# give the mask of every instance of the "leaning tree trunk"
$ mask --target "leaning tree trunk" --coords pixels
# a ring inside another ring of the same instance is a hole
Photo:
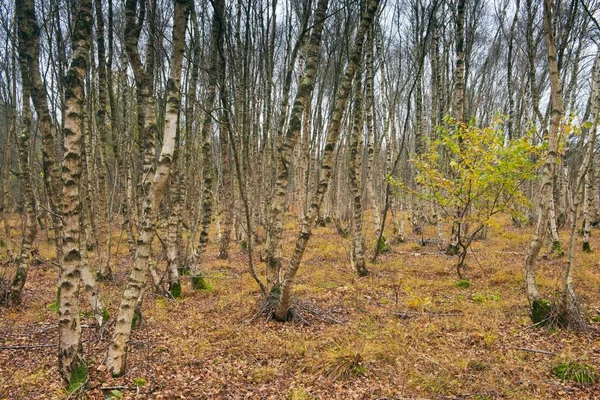
[[[552,23],[551,8],[550,0],[544,0],[544,19],[546,34],[547,53],[550,75],[551,99],[551,124],[547,134],[548,148],[542,172],[538,200],[538,217],[535,232],[528,248],[525,263],[525,278],[527,294],[530,303],[535,306],[534,301],[539,300],[540,296],[535,280],[535,265],[546,234],[548,224],[551,196],[553,196],[553,180],[555,174],[558,150],[558,139],[561,121],[563,114],[563,103],[561,85],[558,70]]]
[[[61,205],[60,200],[61,183],[57,165],[57,159],[53,126],[48,105],[46,88],[41,78],[39,61],[40,41],[40,30],[35,17],[34,0],[22,0],[16,3],[24,10],[22,22],[23,26],[27,33],[20,39],[23,43],[22,49],[26,54],[28,70],[28,75],[26,81],[30,83],[30,94],[37,116],[37,125],[42,137],[42,160],[43,180],[50,207],[50,212],[55,234],[55,244],[57,260],[62,260],[62,220],[60,216]]]
[[[79,313],[79,294],[81,274],[80,266],[81,258],[80,250],[81,240],[81,229],[80,225],[81,211],[80,188],[81,172],[82,132],[84,105],[84,82],[88,64],[88,56],[91,44],[92,10],[91,0],[79,0],[77,20],[72,36],[73,57],[66,78],[64,100],[63,150],[64,154],[61,168],[63,209],[62,216],[64,226],[63,239],[63,257],[61,261],[59,279],[59,319],[58,368],[64,382],[68,384],[79,375],[84,366],[81,354],[81,329]]]
[[[277,307],[274,313],[274,317],[279,320],[288,320],[294,316],[290,311],[292,287],[314,225],[324,199],[330,181],[335,155],[334,151],[340,135],[341,123],[347,103],[355,73],[361,58],[363,43],[366,33],[372,23],[379,4],[379,0],[369,0],[361,19],[343,79],[338,91],[333,113],[327,129],[327,143],[324,149],[319,174],[319,179],[316,191],[312,199],[309,213],[304,219],[300,233],[296,241],[296,245],[282,283],[281,293]]]
[[[25,222],[22,236],[20,254],[16,261],[16,271],[10,287],[7,300],[8,304],[18,304],[21,299],[21,294],[27,278],[31,256],[32,247],[37,233],[37,226],[34,195],[32,185],[31,163],[29,157],[29,143],[32,117],[30,105],[31,85],[28,61],[27,37],[29,33],[28,19],[26,13],[34,10],[20,0],[16,5],[18,25],[19,63],[22,80],[22,108],[21,131],[18,145],[19,155],[20,181],[23,192]],[[1,302],[6,294],[2,293]]]
[[[185,41],[185,29],[189,12],[187,0],[175,0],[171,62],[169,79],[167,85],[167,105],[164,130],[163,142],[157,169],[149,192],[144,200],[140,233],[137,246],[134,266],[123,294],[116,321],[115,330],[109,348],[106,364],[108,371],[117,376],[121,375],[125,372],[127,349],[127,343],[130,336],[135,308],[145,283],[152,242],[155,235],[155,224],[157,216],[157,209],[163,196],[165,187],[168,179],[174,154],[180,102],[180,87],[183,53]],[[133,10],[135,16],[135,3],[128,11]]]

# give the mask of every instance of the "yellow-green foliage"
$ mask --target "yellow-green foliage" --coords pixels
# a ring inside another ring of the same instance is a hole
[[[500,212],[519,215],[520,207],[528,201],[520,189],[522,182],[533,177],[538,164],[530,161],[540,154],[541,149],[531,145],[530,134],[505,144],[505,134],[502,130],[502,118],[496,118],[493,125],[481,128],[472,123],[468,124],[458,122],[447,116],[444,125],[437,128],[438,139],[429,142],[425,153],[413,161],[417,170],[417,182],[428,189],[421,194],[442,207],[456,222],[471,223],[474,228],[490,223],[490,217]],[[470,203],[472,210],[459,218],[449,210]],[[448,164],[443,160],[449,160]]]

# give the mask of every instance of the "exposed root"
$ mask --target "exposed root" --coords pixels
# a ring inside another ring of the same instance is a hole
[[[309,301],[305,301],[298,299],[293,299],[289,311],[284,319],[278,319],[275,314],[278,302],[277,293],[273,293],[268,296],[261,299],[258,303],[258,310],[247,320],[248,324],[260,319],[267,323],[272,321],[285,322],[291,322],[303,325],[310,325],[312,320],[332,324],[344,324],[344,321],[337,317],[337,309],[325,309],[314,303]]]

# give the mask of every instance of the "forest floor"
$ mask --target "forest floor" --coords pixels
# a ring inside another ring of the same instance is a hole
[[[600,398],[600,386],[582,386],[561,381],[552,374],[553,367],[564,361],[577,361],[600,368],[600,337],[597,322],[589,332],[575,333],[562,329],[532,327],[522,277],[524,254],[532,234],[532,228],[514,228],[508,219],[500,219],[498,226],[490,228],[487,240],[475,243],[465,271],[472,285],[458,288],[453,257],[446,256],[435,246],[422,246],[415,240],[394,246],[374,264],[368,263],[371,274],[361,279],[351,270],[348,253],[349,239],[340,238],[333,226],[316,228],[294,286],[294,295],[303,309],[303,320],[290,323],[267,322],[263,316],[252,319],[259,307],[260,291],[247,270],[246,256],[238,243],[232,243],[229,261],[216,260],[217,244],[212,240],[203,266],[213,290],[194,293],[185,277],[183,297],[172,301],[148,288],[143,304],[144,323],[131,337],[127,374],[120,378],[110,378],[102,366],[113,327],[111,322],[102,336],[96,332],[87,306],[82,311],[84,357],[89,365],[89,379],[84,393],[73,393],[69,398],[207,399],[559,399]],[[69,399],[61,384],[56,366],[57,312],[48,307],[56,298],[57,267],[53,262],[44,262],[32,268],[19,306],[0,310],[0,399]],[[591,246],[596,252],[576,256],[575,287],[591,315],[596,315],[600,306],[600,231],[594,230]],[[115,280],[102,283],[102,294],[113,317],[116,312],[132,260],[119,230],[115,227],[114,258]],[[538,281],[547,298],[554,298],[565,259],[549,256],[547,245],[538,267]],[[286,227],[286,254],[290,254],[296,234],[296,221],[290,217]],[[43,232],[37,235],[41,260],[51,257],[52,247]],[[433,226],[427,228],[426,236],[435,237]],[[159,268],[164,268],[165,261],[159,258]],[[256,268],[264,273],[264,262]]]

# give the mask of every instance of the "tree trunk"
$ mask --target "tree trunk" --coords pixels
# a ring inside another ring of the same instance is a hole
[[[532,303],[540,298],[535,279],[535,264],[545,237],[548,224],[551,198],[553,194],[553,180],[555,174],[558,150],[558,140],[561,120],[563,115],[563,103],[561,85],[558,70],[552,23],[551,6],[550,0],[544,0],[544,23],[546,31],[546,37],[547,53],[550,76],[551,98],[551,125],[547,133],[548,149],[542,172],[538,200],[538,218],[534,235],[528,248],[525,263],[525,278],[528,300]]]
[[[282,254],[281,243],[283,231],[283,216],[286,199],[286,193],[292,165],[292,154],[299,141],[302,124],[302,119],[306,105],[311,101],[315,82],[315,76],[318,65],[321,36],[324,25],[324,20],[328,5],[328,0],[319,0],[314,17],[315,24],[306,50],[307,56],[303,74],[300,79],[299,86],[291,111],[289,127],[285,136],[281,138],[282,142],[278,150],[279,156],[277,164],[277,177],[274,189],[274,194],[271,204],[271,220],[269,224],[267,258],[267,285],[270,292],[274,290],[279,291],[281,284],[281,274]],[[281,119],[285,118],[285,112],[287,108],[287,102],[284,102]],[[299,38],[299,43],[303,38]],[[289,71],[293,69],[291,65]]]
[[[63,139],[64,154],[61,168],[63,185],[62,192],[64,233],[63,238],[63,259],[61,260],[59,290],[59,323],[58,368],[64,382],[68,384],[79,375],[83,365],[81,353],[81,330],[79,312],[79,294],[81,274],[81,255],[80,251],[81,239],[81,211],[80,190],[81,180],[82,126],[84,90],[84,81],[88,65],[88,57],[92,34],[92,7],[91,0],[78,0],[77,22],[72,37],[73,58],[66,77],[65,92]]]
[[[354,114],[352,132],[350,140],[350,166],[349,170],[352,208],[352,221],[353,235],[351,249],[351,258],[352,264],[359,276],[364,276],[368,275],[364,254],[364,242],[362,224],[363,220],[362,207],[361,185],[362,159],[362,143],[363,129],[362,106],[363,99],[362,96],[362,79],[361,66],[358,64],[354,79],[354,103],[353,110]]]
[[[379,4],[379,0],[369,0],[366,9],[363,14],[353,45],[342,83],[339,87],[333,113],[327,129],[327,143],[325,147],[319,174],[319,180],[316,192],[312,199],[309,213],[304,219],[300,233],[296,241],[296,245],[282,283],[281,295],[276,309],[274,313],[275,318],[279,320],[288,320],[294,316],[290,311],[292,287],[315,222],[318,215],[329,184],[335,156],[334,150],[339,138],[342,120],[347,103],[355,73],[361,58],[363,43],[366,33],[372,23]]]
[[[170,76],[167,85],[167,105],[164,130],[163,142],[156,173],[152,182],[149,187],[150,191],[144,198],[141,226],[135,258],[135,264],[124,292],[119,309],[114,333],[109,348],[106,364],[108,371],[117,377],[125,372],[127,348],[127,343],[130,336],[135,308],[145,283],[152,242],[155,235],[155,224],[157,216],[157,209],[163,196],[165,187],[168,179],[174,155],[180,103],[180,88],[185,30],[189,13],[188,2],[184,0],[175,0],[173,23],[173,48],[171,56]],[[135,0],[127,0],[128,25],[135,16]]]

